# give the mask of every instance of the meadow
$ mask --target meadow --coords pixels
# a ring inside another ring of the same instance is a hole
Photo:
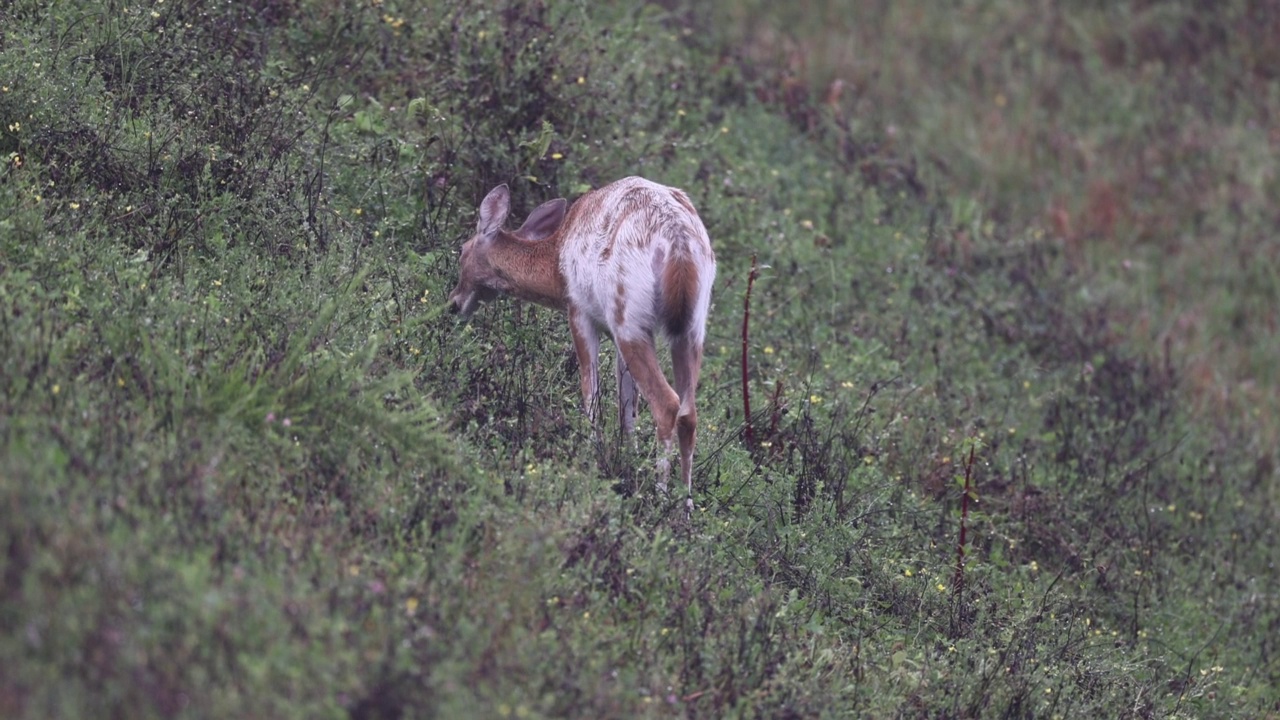
[[[1046,3],[962,3],[948,13],[922,2],[641,4],[576,0],[304,0],[231,3],[10,0],[0,11],[0,717],[322,717],[1272,717],[1280,713],[1280,604],[1275,347],[1277,79],[1276,14],[1266,2],[1122,2],[1070,10]],[[461,323],[444,306],[479,199],[499,182],[511,185],[513,217],[634,173],[687,190],[710,232],[719,264],[701,387],[693,514],[653,489],[652,424],[643,412],[636,445],[609,431],[598,445],[579,406],[576,359],[562,316],[505,299]]]

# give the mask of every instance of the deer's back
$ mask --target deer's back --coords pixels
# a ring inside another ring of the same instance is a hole
[[[578,199],[569,210],[562,229],[561,267],[570,301],[598,325],[629,338],[642,333],[651,334],[662,325],[663,277],[671,277],[668,266],[677,262],[696,285],[688,310],[700,326],[704,323],[715,271],[715,259],[706,230],[685,192],[631,176],[594,191]]]

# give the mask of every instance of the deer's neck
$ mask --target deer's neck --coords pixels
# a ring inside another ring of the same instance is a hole
[[[491,252],[490,261],[495,270],[501,275],[508,286],[503,289],[510,295],[562,311],[568,308],[566,285],[559,263],[562,237],[558,234],[540,241],[526,241],[508,233],[500,233]]]

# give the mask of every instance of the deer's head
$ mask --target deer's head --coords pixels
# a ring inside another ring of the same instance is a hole
[[[542,240],[553,234],[564,220],[567,204],[564,199],[556,199],[543,204],[534,210],[518,230],[512,232],[502,229],[510,211],[510,191],[505,183],[491,190],[480,204],[476,233],[463,244],[460,261],[459,283],[448,298],[451,310],[465,317],[470,316],[482,301],[488,301],[503,293],[513,292],[513,279],[501,256],[504,243],[509,250],[510,243],[531,242]]]

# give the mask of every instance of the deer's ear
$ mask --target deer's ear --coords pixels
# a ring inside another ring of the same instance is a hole
[[[489,237],[495,235],[503,226],[509,213],[510,205],[510,193],[506,184],[502,184],[490,191],[480,205],[477,232],[480,236]]]
[[[516,233],[520,237],[527,240],[541,240],[553,234],[559,227],[564,219],[568,202],[563,197],[544,203],[531,212],[527,219]]]

